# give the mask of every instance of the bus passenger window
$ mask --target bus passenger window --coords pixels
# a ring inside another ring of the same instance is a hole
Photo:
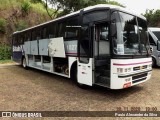
[[[65,37],[65,33],[66,23],[65,25],[66,21],[62,22],[64,23],[60,23],[58,27],[59,27],[58,37]]]
[[[44,39],[48,38],[47,29],[48,28],[43,28],[42,33],[42,39]]]
[[[56,36],[56,24],[51,23],[51,25],[50,23],[48,28],[49,30],[48,29],[49,34],[49,38],[55,38]]]

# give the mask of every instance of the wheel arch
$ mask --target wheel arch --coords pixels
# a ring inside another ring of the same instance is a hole
[[[154,58],[155,64],[153,67],[157,66],[157,62],[156,57],[152,55],[151,58],[152,56],[152,63]],[[153,63],[152,64],[153,66]]]
[[[70,78],[72,79],[74,75],[73,76],[73,71],[76,70],[77,70],[77,63],[78,65],[77,61],[74,61],[71,66],[70,69]]]

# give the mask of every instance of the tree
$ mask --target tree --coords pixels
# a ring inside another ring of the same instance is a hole
[[[52,19],[57,16],[60,16],[65,15],[72,12],[77,11],[88,6],[90,6],[98,4],[108,4],[117,5],[122,7],[126,7],[121,4],[115,1],[105,0],[45,0],[46,4],[46,7],[45,5],[48,14],[50,17]],[[50,13],[49,10],[49,9],[48,5],[52,5],[53,9],[54,7],[54,12]]]
[[[157,27],[160,22],[160,10],[153,11],[155,10],[153,9],[151,10],[146,10],[146,11],[144,15],[147,19],[148,23],[148,26],[155,27]]]

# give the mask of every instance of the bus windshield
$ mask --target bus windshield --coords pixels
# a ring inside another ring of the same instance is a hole
[[[114,53],[118,55],[147,55],[149,52],[149,44],[147,34],[147,26],[146,21],[142,19],[132,15],[120,12],[116,12],[114,15],[116,20],[117,31],[116,40],[115,38],[113,42],[114,44]]]
[[[156,36],[159,41],[160,39],[160,32],[158,31],[153,31],[154,35]]]

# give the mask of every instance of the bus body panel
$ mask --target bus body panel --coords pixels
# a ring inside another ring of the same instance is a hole
[[[150,44],[152,51],[152,56],[156,61],[156,65],[159,66],[160,66],[160,51],[157,50],[157,43],[158,39],[154,33],[152,32],[160,32],[160,28],[148,28],[148,31],[151,38],[150,39],[154,40],[152,42],[156,42],[155,43],[153,46],[150,42],[151,46]],[[151,40],[149,41],[151,42]]]
[[[93,70],[92,72],[93,66],[93,60],[91,57],[89,60],[89,63],[82,63],[78,62],[78,83],[90,86],[92,86],[93,82]]]
[[[151,73],[152,67],[151,69],[152,59],[150,58],[142,58],[140,59],[112,59],[111,62],[111,89],[124,89],[122,88],[133,86],[140,83],[147,81],[151,77]]]

